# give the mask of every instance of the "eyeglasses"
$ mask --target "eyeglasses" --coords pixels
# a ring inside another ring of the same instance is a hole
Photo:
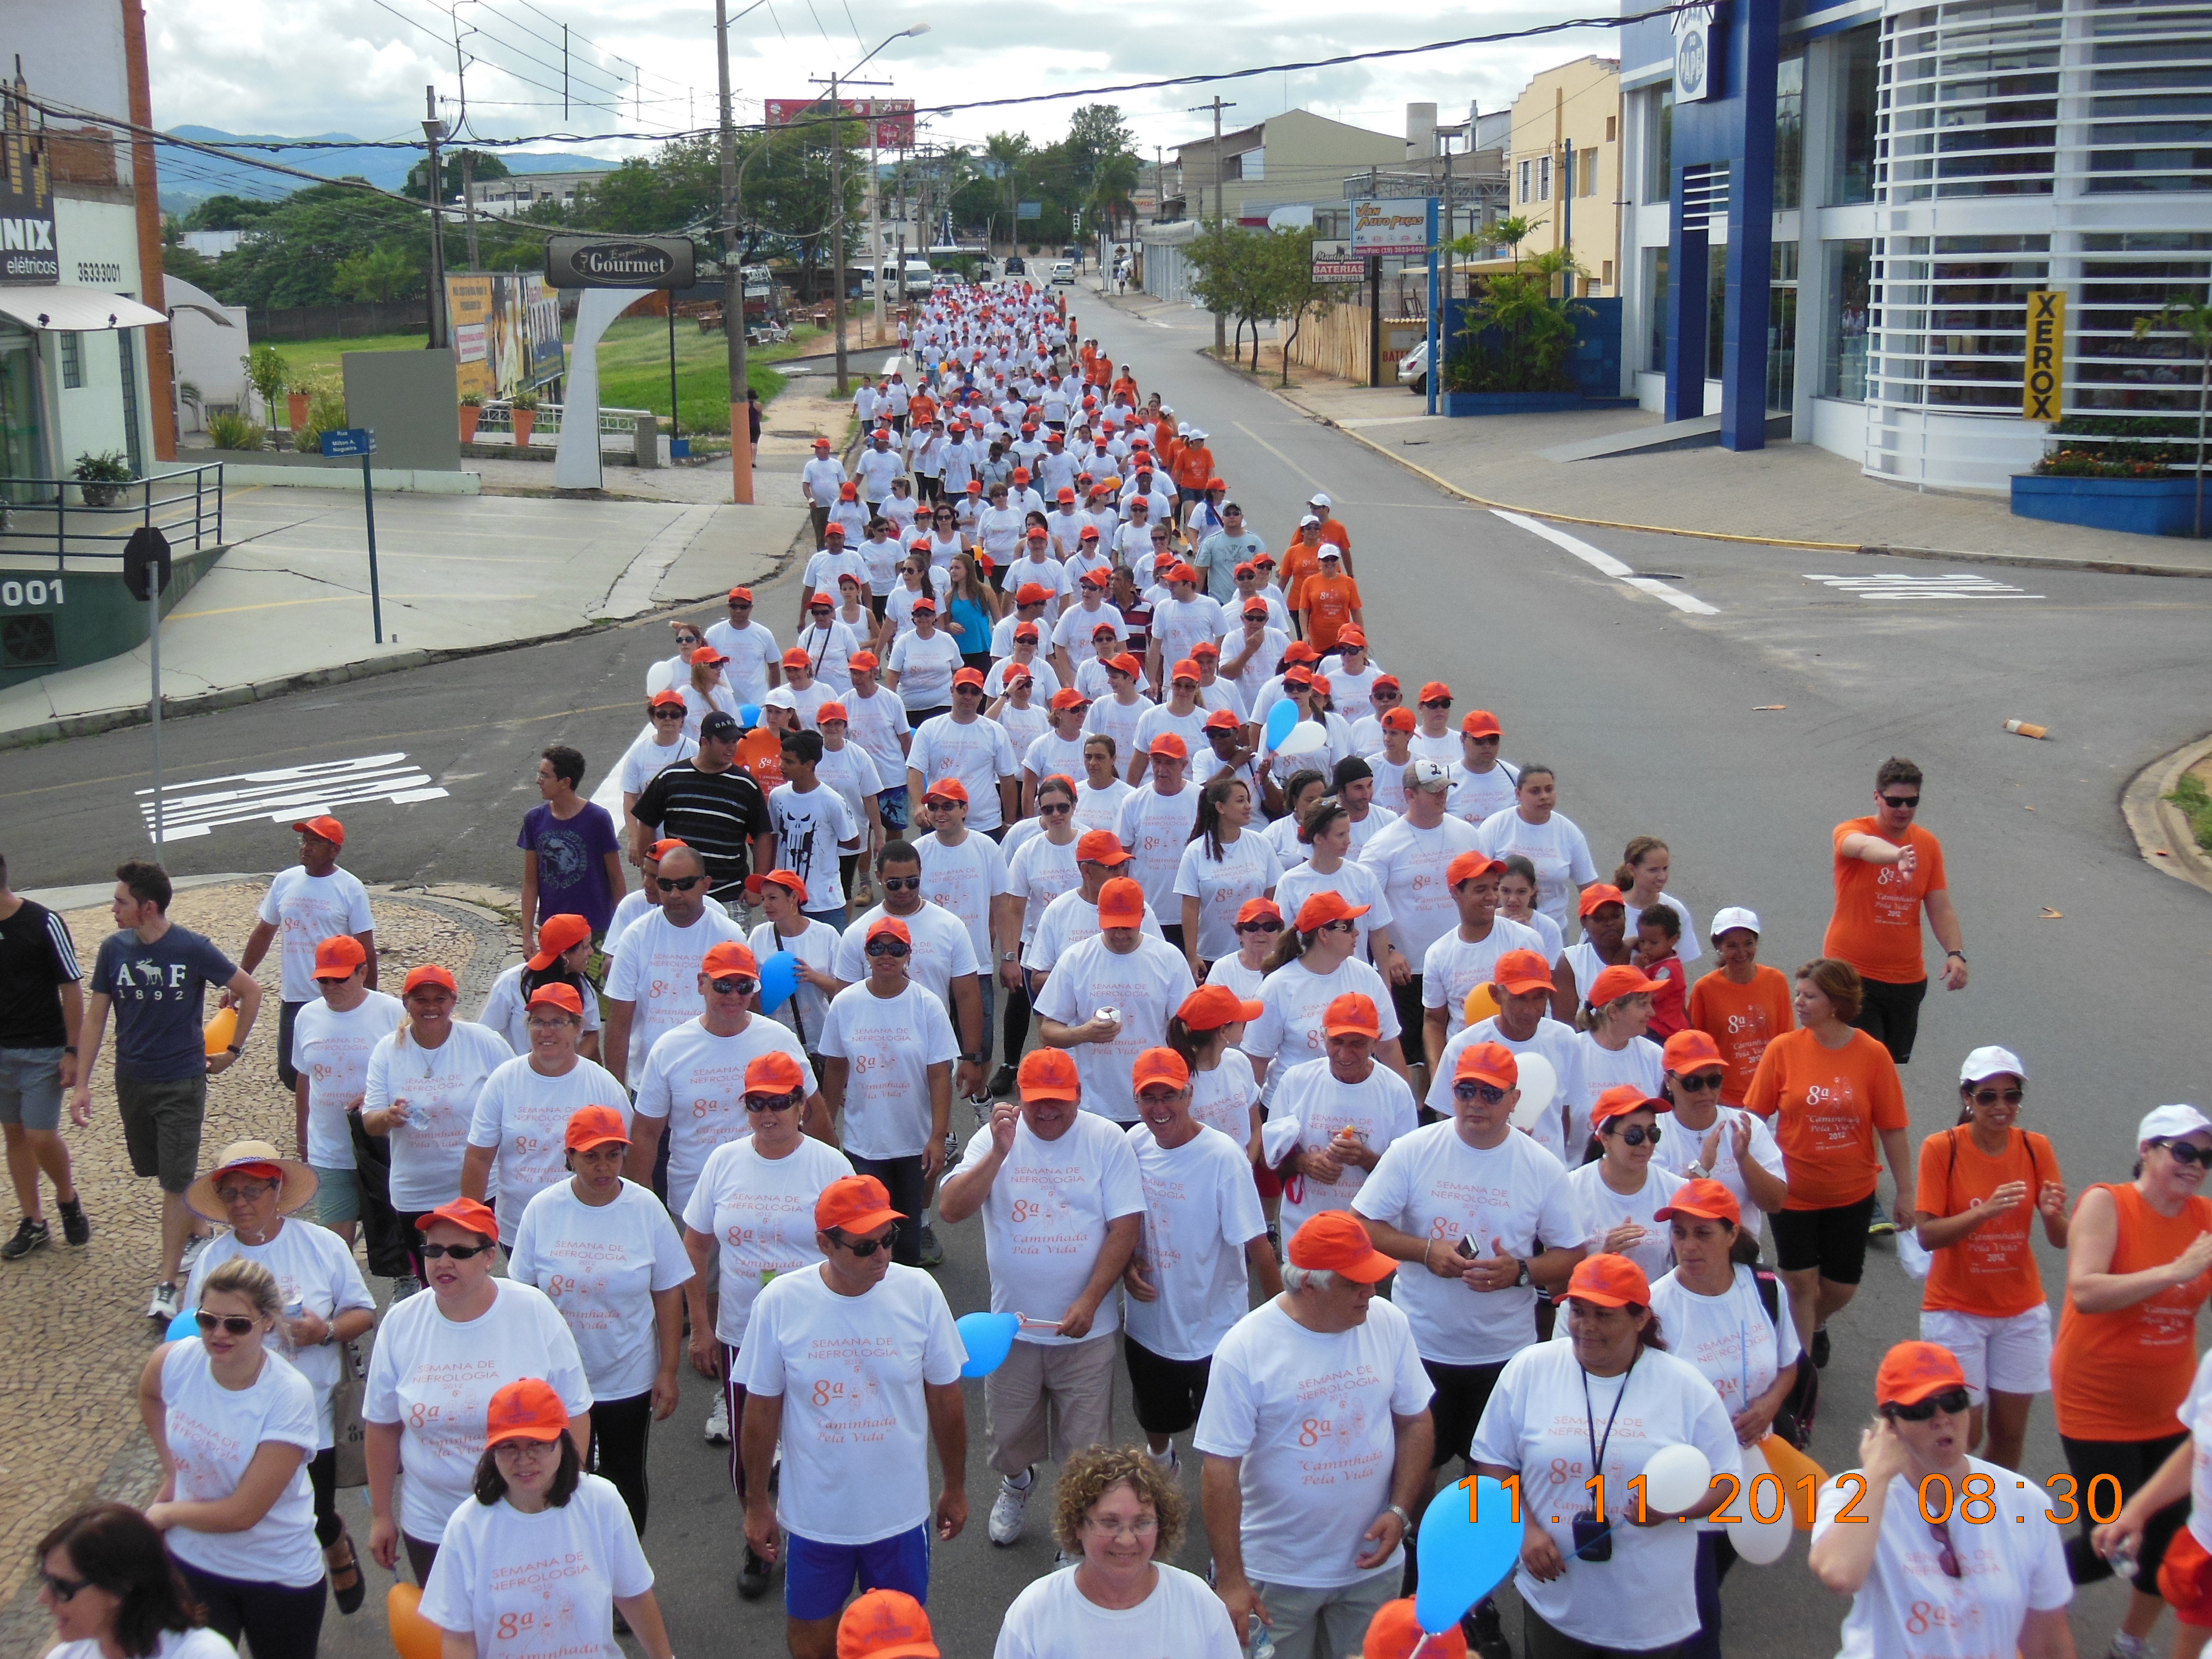
[[[1324,922],[1319,931],[1347,933],[1355,933],[1358,927],[1355,919],[1341,919]]]
[[[232,1336],[245,1336],[255,1329],[258,1321],[252,1317],[234,1316],[217,1316],[204,1310],[197,1310],[194,1315],[194,1322],[202,1333],[211,1333],[219,1327]]]
[[[710,980],[710,988],[718,994],[748,996],[756,993],[760,988],[758,979],[738,976],[725,976]]]
[[[1460,1081],[1453,1084],[1454,1098],[1465,1101],[1480,1101],[1487,1105],[1497,1105],[1503,1101],[1508,1091],[1497,1085],[1474,1081]]]
[[[272,1181],[243,1183],[231,1183],[216,1188],[216,1197],[227,1206],[242,1201],[257,1200],[276,1189],[279,1183]]]
[[[1384,689],[1376,689],[1370,693],[1371,701],[1381,702],[1398,702],[1402,701],[1402,694],[1399,691]]]
[[[1128,1523],[1091,1516],[1084,1517],[1082,1524],[1085,1528],[1103,1537],[1139,1540],[1157,1534],[1159,1523],[1157,1516],[1143,1516]]]
[[[1724,1073],[1677,1077],[1677,1083],[1685,1090],[1694,1092],[1704,1092],[1718,1090],[1723,1085]]]
[[[1993,1104],[1999,1102],[2015,1106],[2021,1103],[2024,1097],[2024,1091],[2019,1087],[2003,1090],[1978,1089],[1974,1091],[1972,1097],[1975,1103],[1984,1105]]]
[[[690,891],[692,888],[706,879],[702,874],[675,878],[659,877],[654,878],[658,888],[661,892]]]
[[[580,1024],[574,1016],[564,1015],[532,1017],[526,1022],[529,1028],[534,1030],[556,1030],[563,1029],[573,1023]]]
[[[651,711],[650,718],[656,720],[682,720],[684,717],[684,710],[665,707]]]
[[[426,1260],[451,1259],[457,1261],[466,1261],[483,1255],[495,1248],[495,1244],[488,1243],[477,1246],[455,1246],[426,1243],[420,1247],[420,1253]]]
[[[1284,926],[1280,921],[1271,919],[1261,919],[1249,922],[1238,924],[1236,930],[1240,933],[1249,932],[1269,933],[1279,933]]]
[[[1072,803],[1058,802],[1059,803],[1040,804],[1037,809],[1038,816],[1057,816],[1072,813],[1073,808]]]
[[[1910,1404],[1893,1403],[1884,1409],[1895,1419],[1911,1422],[1928,1422],[1939,1412],[1949,1414],[1964,1414],[1971,1409],[1971,1395],[1964,1387],[1952,1389]]]
[[[1448,709],[1453,705],[1450,699],[1425,700],[1418,706],[1424,708],[1438,708]]]
[[[910,954],[908,945],[895,939],[884,938],[869,941],[865,947],[866,954],[872,958],[905,957]]]
[[[885,877],[881,878],[881,884],[886,891],[918,891],[921,884],[921,878],[918,875],[911,878],[898,878]]]
[[[1648,1142],[1656,1147],[1661,1140],[1662,1132],[1656,1125],[1647,1129],[1642,1126],[1632,1126],[1620,1131],[1604,1130],[1601,1132],[1609,1135],[1617,1133],[1622,1143],[1631,1147],[1641,1146]]]
[[[1901,811],[1917,809],[1922,798],[1917,794],[1908,797],[1903,796],[1885,796],[1881,798],[1884,805],[1893,810]]]
[[[343,985],[351,978],[351,974],[343,975],[328,976],[316,976],[314,982],[320,987],[330,987]]]
[[[2177,1161],[2185,1165],[2195,1164],[2212,1167],[2212,1149],[2199,1148],[2191,1143],[2178,1141],[2152,1143],[2164,1150]]]
[[[865,1260],[882,1250],[890,1249],[892,1237],[888,1234],[882,1237],[855,1240],[833,1235],[833,1241],[856,1258]]]
[[[91,1585],[93,1581],[82,1579],[75,1580],[62,1578],[40,1568],[36,1575],[55,1601],[69,1601]]]
[[[803,1103],[803,1092],[795,1091],[789,1093],[774,1097],[750,1094],[744,1097],[744,1108],[749,1114],[764,1114],[794,1109]]]

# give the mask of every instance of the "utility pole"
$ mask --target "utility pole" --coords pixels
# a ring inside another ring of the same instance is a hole
[[[426,190],[430,217],[430,277],[428,313],[429,349],[445,348],[449,343],[446,303],[444,258],[442,247],[441,179],[437,143],[447,133],[446,125],[438,117],[434,84],[426,86],[426,117],[422,123],[427,149]]]
[[[883,237],[880,210],[879,161],[875,99],[868,100],[870,161],[868,180],[868,207],[870,227],[869,257],[871,261],[873,319],[878,345],[884,337],[886,320],[883,273]]]
[[[473,272],[480,268],[477,234],[473,191],[473,151],[464,149],[459,155],[463,185],[465,225],[469,270]]]
[[[569,26],[562,24],[562,90],[564,122],[569,118]],[[720,8],[718,4],[718,29],[723,27],[720,21]]]
[[[1222,225],[1224,198],[1223,181],[1224,171],[1221,149],[1221,112],[1224,108],[1237,106],[1234,102],[1224,103],[1218,94],[1208,105],[1190,107],[1184,112],[1196,112],[1210,109],[1213,117],[1213,142],[1211,157],[1214,198],[1213,227],[1218,232]],[[1218,358],[1226,349],[1225,319],[1218,311],[1215,314],[1215,354]]]
[[[841,401],[849,395],[846,332],[846,282],[844,201],[842,191],[841,110],[838,94],[838,76],[833,71],[830,82],[832,203],[830,222],[832,228],[834,270],[833,326],[835,332],[835,394]]]

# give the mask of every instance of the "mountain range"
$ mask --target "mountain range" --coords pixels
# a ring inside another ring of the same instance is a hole
[[[255,150],[256,145],[291,141],[279,135],[239,135],[204,126],[181,125],[169,130],[180,137],[240,149],[246,154],[326,177],[358,176],[386,189],[398,189],[421,159],[422,151],[364,146],[354,135],[341,133],[308,135],[318,142],[355,147],[307,150]],[[231,161],[200,152],[164,149],[161,201],[165,210],[182,212],[208,197],[223,193],[258,199],[276,199],[303,186],[301,180],[251,165],[247,161]],[[605,170],[616,165],[602,158],[578,154],[501,149],[498,155],[512,173]],[[167,164],[173,156],[179,164],[173,172]]]

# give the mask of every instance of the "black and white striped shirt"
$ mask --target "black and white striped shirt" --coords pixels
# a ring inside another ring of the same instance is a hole
[[[68,1041],[57,987],[82,980],[69,929],[60,915],[33,902],[21,899],[14,913],[0,921],[0,1048],[46,1048],[64,1047]]]
[[[633,809],[636,819],[661,836],[682,840],[704,860],[713,896],[742,902],[742,884],[749,871],[750,838],[770,834],[773,827],[763,792],[750,776],[735,767],[719,773],[701,772],[691,759],[665,768],[649,783]]]

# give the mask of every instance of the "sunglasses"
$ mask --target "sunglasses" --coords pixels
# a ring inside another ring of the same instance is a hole
[[[794,1109],[802,1103],[804,1097],[801,1091],[793,1091],[784,1095],[771,1097],[749,1094],[744,1097],[744,1108],[749,1114],[764,1114]]]
[[[880,878],[882,886],[888,891],[918,891],[921,884],[921,878],[918,875],[911,878],[898,878],[884,877]]]
[[[219,1327],[231,1335],[243,1336],[253,1332],[258,1322],[252,1317],[233,1316],[225,1316],[214,1315],[204,1310],[198,1310],[194,1313],[194,1322],[202,1333],[211,1333]]]
[[[1881,798],[1884,805],[1891,809],[1899,811],[1916,809],[1920,803],[1921,797],[1917,795],[1908,797],[1901,796],[1895,797],[1885,796]]]
[[[2015,1106],[2021,1103],[2024,1097],[2024,1091],[2019,1087],[2003,1090],[1978,1089],[1974,1091],[1972,1097],[1975,1103],[1984,1105],[1993,1104],[1999,1102]]]
[[[872,958],[896,957],[903,958],[910,954],[909,945],[894,939],[879,939],[867,943],[865,947],[866,954]]]
[[[1964,1387],[1948,1390],[1911,1404],[1894,1403],[1885,1407],[1887,1413],[1895,1419],[1911,1422],[1929,1422],[1939,1411],[1949,1414],[1964,1414],[1971,1408],[1971,1395]]]
[[[2202,1149],[2191,1143],[2178,1141],[2152,1143],[2164,1150],[2177,1161],[2185,1165],[2194,1164],[2212,1167],[2212,1149]]]
[[[1480,1101],[1487,1105],[1497,1105],[1504,1100],[1508,1091],[1497,1085],[1473,1081],[1455,1082],[1453,1091],[1455,1098],[1464,1101]]]
[[[756,993],[759,988],[760,981],[757,979],[740,976],[726,976],[710,980],[710,988],[719,994],[748,996]]]
[[[330,987],[343,985],[348,982],[351,977],[349,974],[345,975],[327,976],[317,975],[314,981],[319,987]]]
[[[1679,1085],[1688,1091],[1703,1092],[1718,1090],[1723,1085],[1724,1074],[1721,1073],[1690,1076],[1679,1076],[1677,1079]]]
[[[40,1568],[36,1575],[52,1599],[58,1601],[70,1601],[84,1589],[90,1587],[93,1581],[82,1579],[73,1580],[60,1577]]]
[[[858,1259],[867,1259],[878,1252],[891,1248],[891,1238],[887,1234],[884,1237],[854,1240],[837,1237],[834,1242]]]
[[[246,1183],[234,1183],[216,1188],[216,1195],[225,1206],[256,1200],[276,1189],[279,1183],[273,1181]]]
[[[1438,708],[1448,709],[1453,705],[1450,699],[1423,701],[1419,706],[1424,708]]]
[[[420,1255],[427,1260],[450,1259],[458,1261],[471,1260],[496,1248],[492,1243],[476,1246],[455,1246],[426,1243],[420,1247]]]
[[[1284,926],[1280,921],[1270,919],[1261,919],[1251,922],[1238,924],[1236,930],[1240,933],[1248,932],[1271,933],[1279,933]]]
[[[1039,816],[1057,816],[1072,813],[1073,809],[1072,803],[1060,802],[1040,805],[1036,811]]]
[[[1341,919],[1323,923],[1320,931],[1348,933],[1355,933],[1358,928],[1358,921],[1352,919]]]
[[[682,720],[684,717],[684,710],[664,707],[651,711],[651,719],[657,720]]]
[[[1600,1132],[1609,1135],[1616,1133],[1622,1143],[1631,1147],[1636,1147],[1649,1143],[1656,1147],[1660,1142],[1662,1132],[1656,1126],[1647,1128],[1641,1126],[1632,1126],[1620,1131],[1603,1130]]]
[[[684,878],[671,878],[658,876],[654,878],[658,889],[664,893],[678,891],[690,891],[692,888],[706,879],[702,874]]]
[[[1377,689],[1370,693],[1371,701],[1380,702],[1398,702],[1402,701],[1402,694],[1395,690]]]

